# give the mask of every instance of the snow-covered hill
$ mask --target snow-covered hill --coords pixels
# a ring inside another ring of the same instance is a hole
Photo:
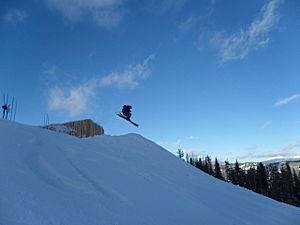
[[[0,225],[7,225],[179,225],[300,225],[300,209],[295,207],[280,203],[249,191],[215,179],[190,166],[159,146],[137,134],[130,134],[122,136],[101,136],[85,139],[81,139],[39,128],[0,120]]]

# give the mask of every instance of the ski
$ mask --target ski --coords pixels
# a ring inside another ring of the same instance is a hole
[[[136,123],[132,121],[120,113],[117,114],[117,115],[122,118],[133,124],[133,125],[137,127],[140,126]]]

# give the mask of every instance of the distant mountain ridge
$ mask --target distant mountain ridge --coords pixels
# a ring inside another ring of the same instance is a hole
[[[294,169],[298,175],[299,173],[300,175],[300,158],[290,158],[284,159],[274,159],[261,162],[266,166],[273,167],[277,167],[278,171],[279,170],[287,164],[288,162],[292,170]],[[256,168],[259,162],[247,162],[243,163],[239,163],[241,169],[245,170],[249,170],[251,168]],[[221,167],[224,168],[224,166]],[[232,165],[234,165],[233,163]]]

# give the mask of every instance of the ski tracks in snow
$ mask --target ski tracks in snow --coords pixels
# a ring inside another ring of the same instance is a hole
[[[42,181],[46,184],[60,190],[64,192],[76,191],[80,191],[82,193],[96,193],[101,197],[113,199],[121,202],[125,202],[127,201],[126,197],[125,197],[116,191],[106,187],[96,180],[89,176],[87,172],[86,172],[76,165],[75,161],[70,158],[65,151],[58,146],[52,146],[51,153],[52,159],[45,153],[48,152],[43,150],[43,146],[38,143],[41,147],[38,149],[32,149],[27,155],[25,159],[26,163],[31,171]],[[71,173],[76,173],[77,180],[68,178],[73,176],[67,176]],[[36,138],[29,139],[30,144],[36,143]],[[66,168],[63,172],[61,168]],[[58,164],[63,165],[58,167]],[[56,157],[52,158],[54,154]]]
[[[67,157],[63,151],[64,150],[60,150],[65,156],[65,158],[72,167],[78,174],[82,178],[89,184],[93,187],[94,191],[100,194],[105,197],[115,199],[119,201],[124,202],[128,200],[119,193],[118,192],[111,189],[107,188],[103,185],[100,184],[88,175],[81,169],[77,166],[75,164],[71,159]]]

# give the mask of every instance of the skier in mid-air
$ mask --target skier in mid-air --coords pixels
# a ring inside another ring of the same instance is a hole
[[[132,107],[131,105],[123,105],[122,113],[116,114],[120,117],[128,121],[137,127],[138,127],[138,124],[135,123],[130,119],[132,115],[131,111]]]
[[[122,114],[128,118],[126,119],[130,119],[131,115],[132,115],[131,112],[132,106],[128,105],[124,105],[122,110]]]

